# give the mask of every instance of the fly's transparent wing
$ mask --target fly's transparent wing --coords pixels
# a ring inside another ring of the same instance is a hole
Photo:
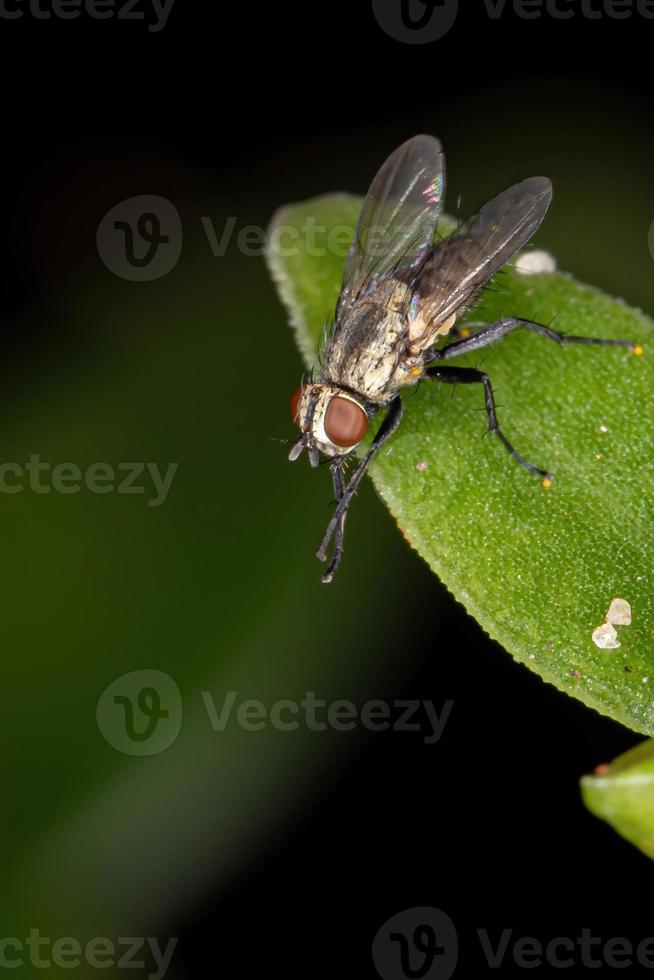
[[[367,297],[382,283],[392,278],[404,278],[422,263],[432,242],[442,205],[444,190],[444,158],[439,140],[426,135],[418,135],[398,147],[387,159],[374,178],[366,196],[346,263],[337,312],[337,325],[355,302]]]
[[[413,300],[412,321],[409,334],[413,346],[423,349],[438,335],[439,328],[468,305],[474,296],[515,252],[524,246],[534,234],[542,221],[551,200],[552,188],[550,181],[544,177],[533,177],[511,187],[486,204],[477,214],[439,244],[426,262]]]

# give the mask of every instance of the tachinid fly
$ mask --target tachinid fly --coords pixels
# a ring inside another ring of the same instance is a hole
[[[456,331],[455,324],[495,273],[530,240],[543,220],[552,196],[551,182],[545,177],[530,177],[498,195],[448,237],[434,241],[444,194],[444,158],[439,140],[420,134],[397,148],[386,160],[372,182],[364,202],[346,264],[333,326],[321,355],[318,375],[298,388],[291,402],[292,416],[302,432],[288,456],[295,461],[305,448],[312,466],[318,466],[321,453],[330,460],[336,506],[316,556],[324,562],[333,538],[332,559],[321,581],[330,582],[342,555],[346,511],[369,463],[400,425],[403,411],[399,390],[426,378],[449,384],[478,383],[483,386],[489,427],[512,457],[530,472],[548,480],[549,474],[526,460],[511,444],[499,427],[490,379],[484,372],[468,367],[450,366],[442,363],[489,345],[519,326],[561,344],[590,344],[638,349],[634,342],[562,335],[547,326],[512,316],[436,347],[443,337]],[[343,464],[366,434],[371,419],[382,408],[386,414],[370,446],[346,482],[343,477]]]

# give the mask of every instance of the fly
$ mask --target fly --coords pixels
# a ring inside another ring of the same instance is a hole
[[[316,557],[325,562],[333,539],[332,557],[321,581],[330,582],[342,556],[345,515],[355,492],[372,458],[398,429],[404,412],[399,390],[426,378],[445,384],[476,383],[483,387],[489,427],[509,453],[524,469],[548,482],[551,474],[528,461],[515,449],[499,426],[490,378],[484,371],[443,363],[490,345],[520,326],[561,345],[580,344],[642,349],[631,341],[563,335],[545,325],[515,317],[502,318],[472,334],[435,346],[452,332],[459,317],[472,306],[478,294],[501,267],[530,240],[542,222],[552,197],[552,185],[546,177],[531,177],[502,192],[443,241],[434,242],[444,194],[444,156],[438,139],[420,134],[401,145],[387,159],[372,181],[362,208],[346,263],[332,330],[321,353],[317,376],[299,387],[292,398],[290,411],[301,432],[288,457],[294,461],[306,449],[312,468],[318,466],[320,454],[329,459],[336,505]],[[373,440],[346,483],[343,465],[366,435],[371,419],[381,410],[385,414]]]

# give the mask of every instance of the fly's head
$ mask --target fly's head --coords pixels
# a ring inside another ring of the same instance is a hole
[[[289,454],[289,459],[294,461],[306,447],[312,468],[318,466],[320,453],[331,458],[347,454],[362,440],[367,431],[369,419],[364,405],[349,392],[337,385],[329,383],[306,383],[296,390],[291,401],[291,414],[302,433]]]

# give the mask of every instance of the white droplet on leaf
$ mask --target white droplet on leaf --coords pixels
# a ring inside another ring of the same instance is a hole
[[[606,618],[607,624],[620,625],[630,625],[632,621],[632,616],[630,604],[625,599],[619,598],[614,598],[611,602]]]
[[[555,258],[549,253],[543,250],[530,250],[522,253],[518,258],[515,264],[516,271],[524,275],[531,275],[555,272],[557,267]]]
[[[621,646],[617,637],[617,633],[613,625],[609,623],[605,623],[593,630],[592,639],[596,646],[601,649],[615,649]]]

